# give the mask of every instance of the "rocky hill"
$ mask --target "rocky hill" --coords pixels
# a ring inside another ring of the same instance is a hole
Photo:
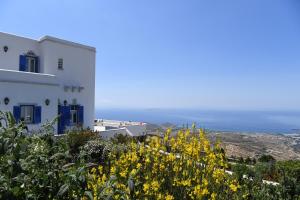
[[[257,158],[264,154],[272,155],[275,159],[280,160],[300,160],[300,134],[291,134],[287,135],[279,134],[255,133],[224,132],[209,131],[207,135],[212,142],[216,141],[217,138],[219,138],[221,142],[223,147],[226,151],[226,155],[229,157]],[[169,124],[157,125],[149,124],[147,128],[149,134],[162,134],[167,128],[172,127],[173,135],[175,135],[179,129],[173,125],[168,123]]]
[[[213,132],[208,134],[209,138],[213,141],[215,141],[217,137],[221,140],[223,148],[226,150],[226,155],[229,157],[244,157],[257,158],[263,154],[267,154],[271,155],[278,160],[300,160],[300,134],[290,135],[280,135],[261,133],[239,133],[217,132]]]

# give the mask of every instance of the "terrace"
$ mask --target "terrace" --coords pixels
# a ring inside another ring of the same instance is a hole
[[[59,86],[59,83],[56,76],[51,74],[36,73],[19,71],[13,70],[0,69],[0,82],[5,83],[14,83],[42,85],[57,86]]]

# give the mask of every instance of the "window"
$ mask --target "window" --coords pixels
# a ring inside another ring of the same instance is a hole
[[[71,114],[70,118],[71,120],[71,124],[77,124],[78,122],[78,117],[77,106],[75,105],[71,105],[70,114]]]
[[[22,121],[27,124],[37,124],[41,123],[41,119],[42,115],[41,116],[42,111],[42,107],[41,106],[29,105],[21,105],[17,106],[13,106],[13,114],[16,121],[18,122]]]
[[[19,56],[19,69],[20,71],[31,72],[39,73],[39,57],[35,55],[32,51],[30,51],[26,54],[22,55]]]
[[[27,124],[30,124],[34,122],[33,120],[34,112],[34,106],[26,105],[22,106],[20,106],[21,110],[20,116],[20,120]]]
[[[63,60],[64,59],[60,58],[58,60],[58,69],[63,70]]]
[[[69,114],[70,118],[69,119],[70,125],[82,125],[83,123],[83,119],[84,115],[83,117],[84,111],[82,110],[84,110],[83,106],[75,104],[68,106],[69,108]]]
[[[38,71],[35,69],[37,69],[36,62],[36,58],[32,57],[26,57],[26,61],[27,71],[30,72],[34,72]]]

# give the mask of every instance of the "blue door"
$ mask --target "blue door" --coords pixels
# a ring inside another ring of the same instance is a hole
[[[70,124],[70,106],[60,106],[59,104],[58,109],[58,117],[59,115],[58,122],[58,134],[63,134],[67,125],[68,127]]]

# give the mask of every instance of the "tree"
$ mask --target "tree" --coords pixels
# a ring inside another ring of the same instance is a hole
[[[268,162],[266,163],[271,162],[275,162],[276,160],[273,156],[269,155],[265,155],[265,154],[261,156],[258,160],[260,162]]]

